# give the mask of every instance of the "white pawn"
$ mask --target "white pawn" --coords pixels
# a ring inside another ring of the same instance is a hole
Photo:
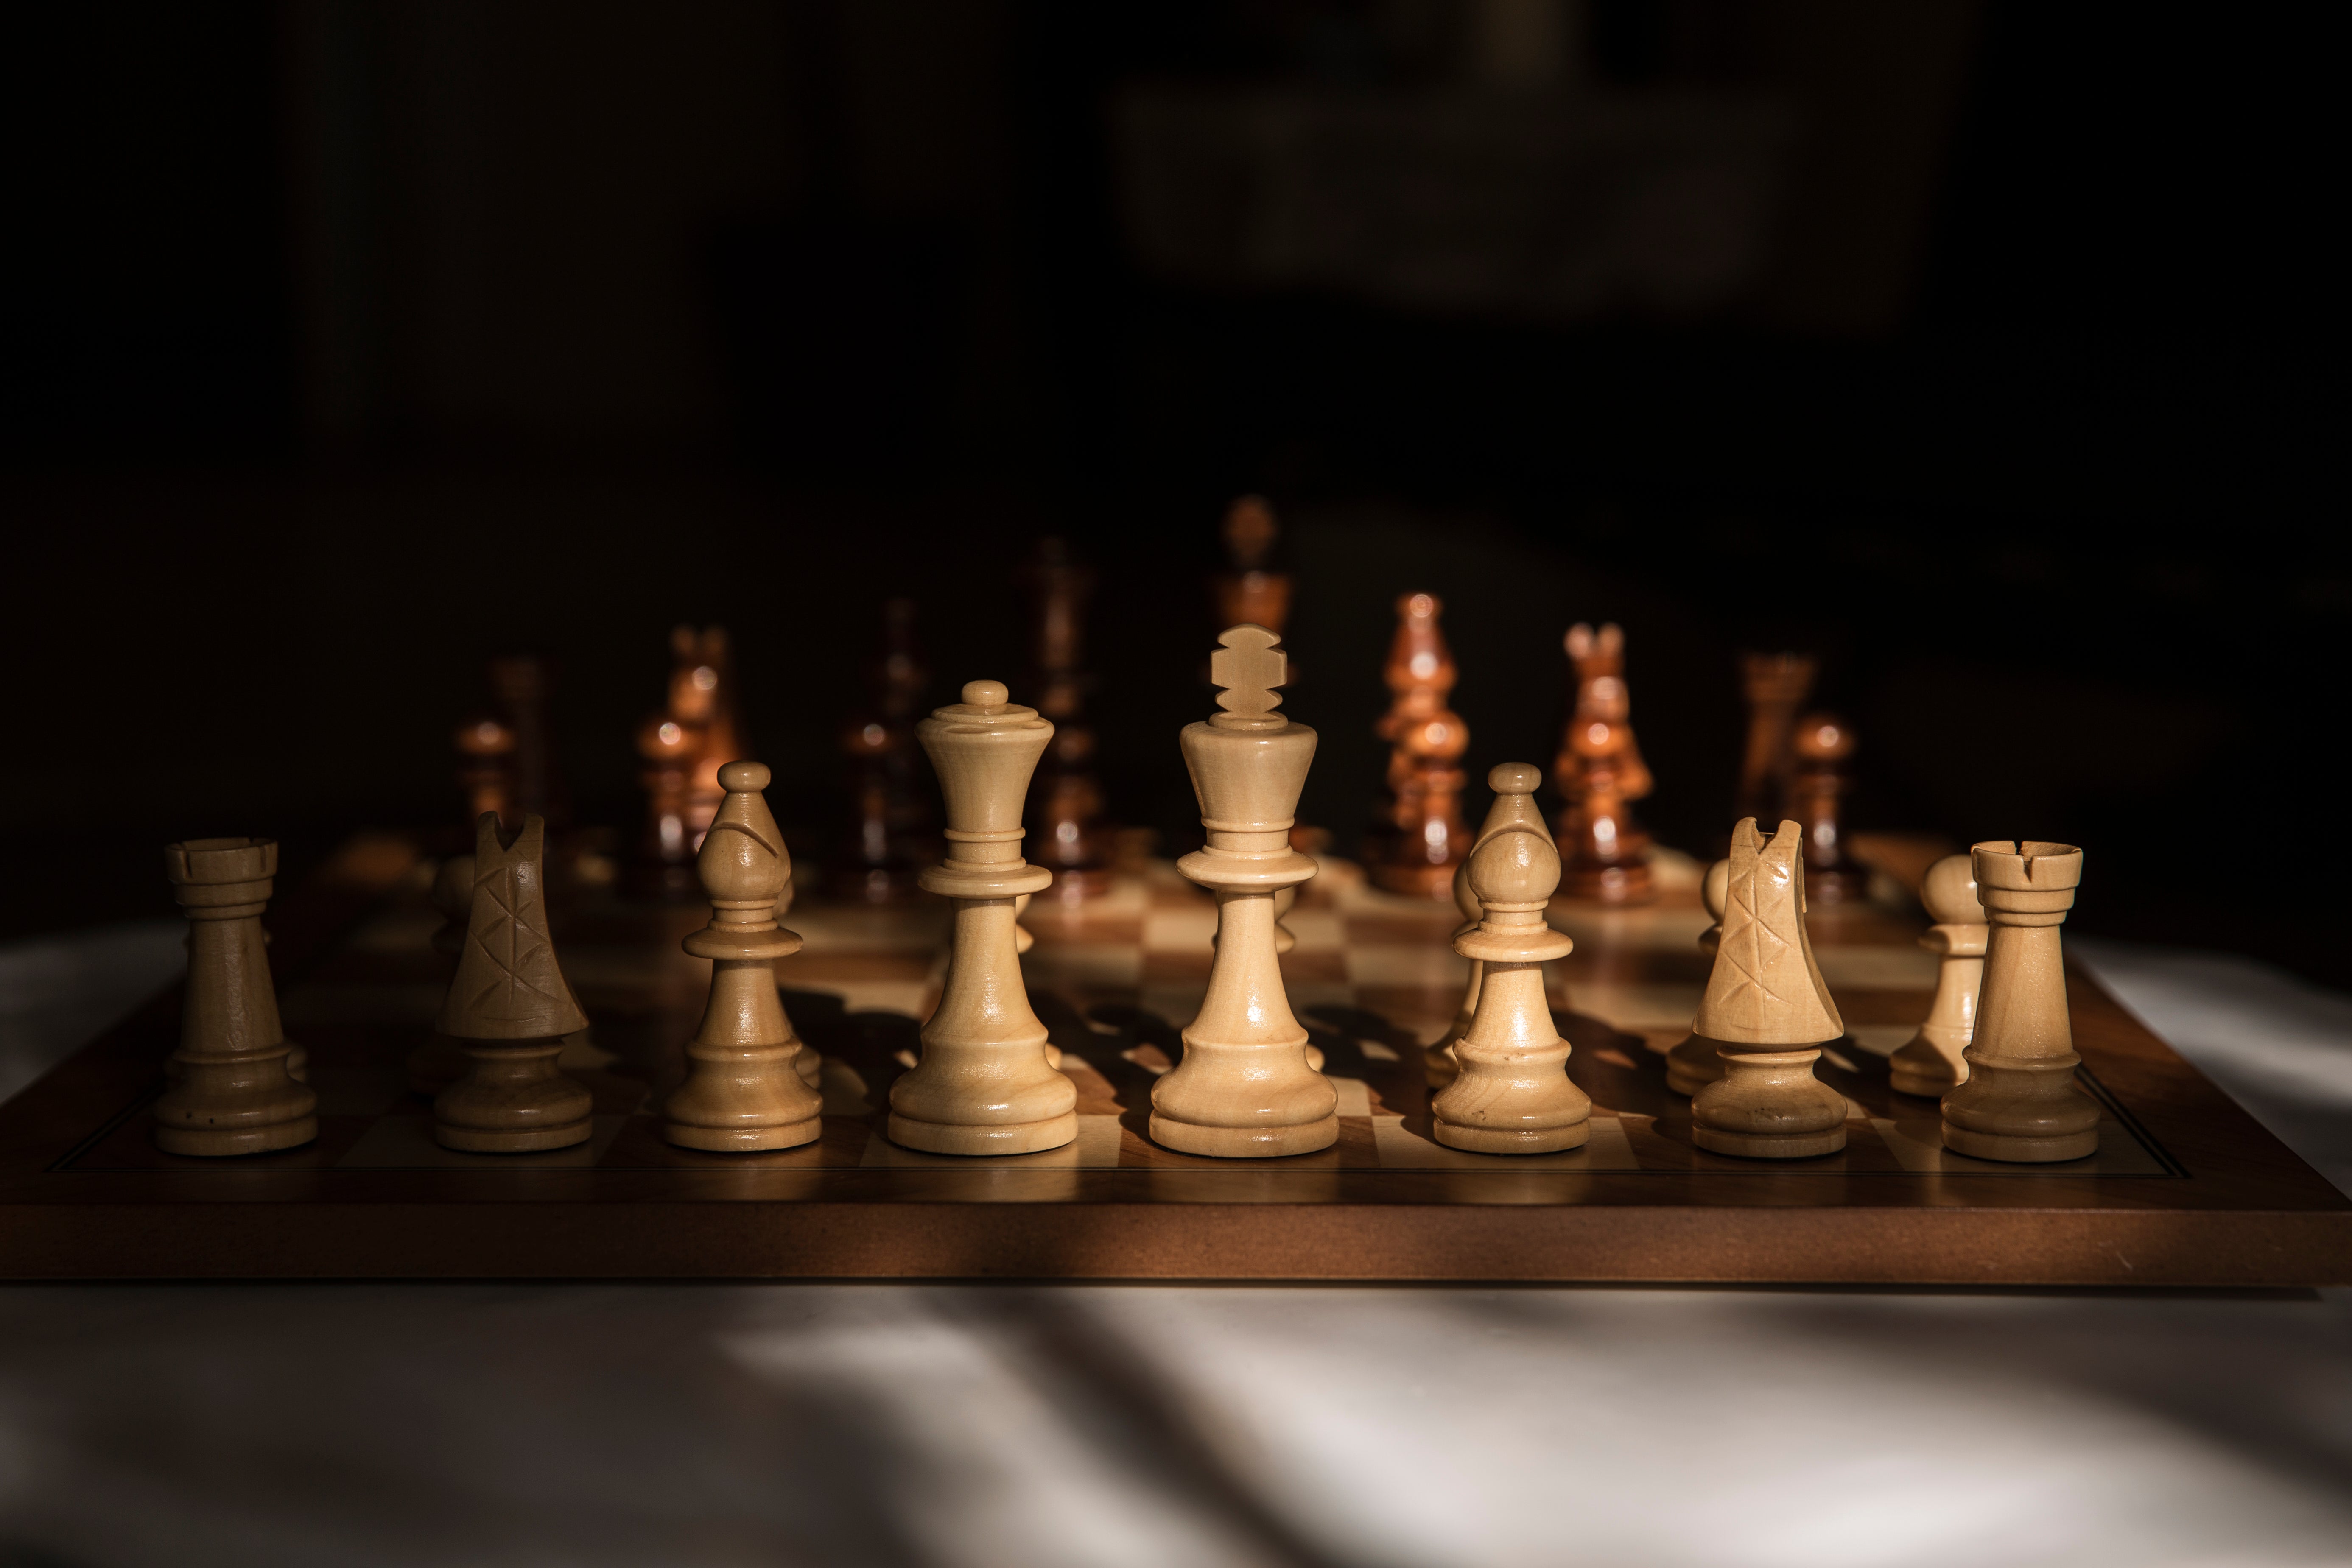
[[[1317,863],[1290,847],[1288,835],[1317,741],[1316,731],[1275,711],[1287,666],[1273,632],[1244,624],[1223,631],[1211,665],[1221,712],[1181,731],[1181,742],[1207,831],[1207,846],[1180,860],[1179,870],[1216,895],[1218,925],[1207,994],[1198,1016],[1182,1032],[1183,1052],[1178,1066],[1153,1086],[1150,1132],[1154,1141],[1182,1152],[1225,1157],[1265,1157],[1307,1153],[1332,1145],[1339,1136],[1336,1089],[1310,1063],[1307,1034],[1289,1005],[1279,966],[1276,921],[1276,892],[1313,878]]]
[[[1961,853],[1941,858],[1929,868],[1921,889],[1921,899],[1935,923],[1919,940],[1920,946],[1939,957],[1938,982],[1928,1015],[1916,1036],[1889,1058],[1890,1086],[1902,1093],[1937,1098],[1966,1080],[1969,1070],[1962,1053],[1971,1041],[1989,931],[1978,894],[1970,856]]]
[[[1512,825],[1484,836],[1467,861],[1468,880],[1484,913],[1477,927],[1455,939],[1456,951],[1485,967],[1473,1026],[1454,1047],[1460,1073],[1432,1102],[1434,1137],[1453,1148],[1492,1153],[1533,1153],[1580,1148],[1590,1137],[1591,1099],[1564,1074],[1570,1048],[1553,1026],[1541,966],[1570,954],[1571,939],[1546,925],[1543,912],[1561,877],[1558,848],[1545,827]]]
[[[938,774],[946,805],[948,857],[920,874],[920,886],[953,900],[954,915],[948,971],[940,1002],[922,1030],[919,1064],[891,1085],[886,1134],[895,1142],[929,1152],[964,1155],[1012,1155],[1055,1149],[1076,1138],[1076,1083],[1049,1065],[1046,1030],[1030,1006],[1018,957],[1017,900],[1049,887],[1054,874],[1022,858],[1023,809],[1030,780],[1055,728],[1032,708],[1010,704],[1003,683],[979,679],[962,687],[963,702],[937,710],[918,727],[918,735]]]
[[[1669,1089],[1690,1096],[1722,1076],[1721,1042],[1700,1034],[1695,1030],[1666,1052],[1666,1078]],[[1727,858],[1716,861],[1709,868],[1702,882],[1702,899],[1712,923],[1698,940],[1699,949],[1711,960],[1717,956],[1722,937],[1731,862]]]
[[[1541,830],[1547,826],[1532,798],[1543,777],[1539,769],[1525,763],[1504,763],[1490,770],[1487,783],[1496,796],[1473,844],[1474,854],[1477,844],[1508,826],[1523,826]],[[1452,1081],[1460,1069],[1454,1047],[1470,1027],[1478,1005],[1483,972],[1483,963],[1473,958],[1463,998],[1446,1038],[1429,1049],[1425,1058],[1425,1079],[1433,1089]],[[1467,857],[1455,872],[1453,888],[1454,900],[1465,921],[1453,933],[1456,941],[1476,928],[1484,915],[1468,880]]]
[[[812,1053],[797,1039],[780,1003],[773,961],[801,950],[802,938],[776,923],[777,904],[792,881],[789,854],[761,792],[772,779],[765,764],[738,761],[719,768],[717,781],[725,794],[698,856],[698,871],[713,910],[710,924],[683,939],[686,952],[714,961],[709,1000],[701,1025],[685,1048],[688,1076],[665,1104],[664,1136],[674,1145],[717,1152],[791,1149],[821,1136],[822,1100],[798,1068]]]

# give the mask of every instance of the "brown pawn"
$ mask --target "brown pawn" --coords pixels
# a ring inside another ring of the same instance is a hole
[[[1942,1098],[1943,1142],[1957,1153],[2026,1163],[2083,1159],[2097,1151],[2099,1107],[2074,1077],[2081,1058],[2073,1048],[2060,931],[2082,879],[2083,851],[2066,844],[2029,841],[1979,843],[1970,851],[1979,900],[1990,928],[1973,1038],[1963,1053],[1969,1079]]]
[[[1798,821],[1805,831],[1805,875],[1808,898],[1822,905],[1859,902],[1867,898],[1869,876],[1846,850],[1841,826],[1853,784],[1851,761],[1857,745],[1852,728],[1832,714],[1811,713],[1796,722],[1790,742],[1791,764],[1787,789],[1787,815]]]
[[[305,1144],[317,1137],[316,1093],[294,1079],[274,991],[260,917],[271,894],[278,849],[274,840],[230,837],[194,840],[166,847],[166,870],[190,925],[181,1042],[167,1062],[167,1087],[154,1106],[154,1142],[165,1152],[179,1155],[222,1156],[264,1152]]]
[[[1078,902],[1109,891],[1115,835],[1108,818],[1096,766],[1096,736],[1085,718],[1085,694],[1090,681],[1083,671],[1085,614],[1096,584],[1093,572],[1074,561],[1061,539],[1042,540],[1027,574],[1036,614],[1035,661],[1040,690],[1036,710],[1054,725],[1052,739],[1037,768],[1026,815],[1027,834],[1038,865],[1052,872],[1055,879],[1047,897],[1065,902]]]
[[[638,776],[646,794],[646,819],[629,877],[631,889],[642,897],[679,901],[690,896],[695,887],[692,866],[697,847],[690,820],[690,797],[694,770],[702,750],[701,731],[664,712],[648,717],[638,731],[635,744],[645,765]]]
[[[468,807],[467,821],[474,820],[486,812],[498,816],[502,822],[519,822],[514,763],[516,738],[512,727],[496,715],[486,713],[466,721],[456,730],[455,743],[461,759],[457,778],[467,794]]]
[[[1291,574],[1268,568],[1280,531],[1271,505],[1263,496],[1244,495],[1232,503],[1222,528],[1231,569],[1212,578],[1212,599],[1218,629],[1244,623],[1261,626],[1282,637],[1294,595]],[[1300,821],[1290,831],[1293,848],[1312,855],[1323,853],[1331,844],[1329,830]],[[1297,685],[1299,668],[1296,658],[1286,658],[1286,691]]]
[[[729,638],[725,628],[714,626],[699,630],[682,624],[672,630],[673,662],[669,714],[697,737],[698,744],[688,787],[685,816],[690,840],[689,854],[698,850],[725,794],[718,776],[720,765],[746,755],[751,749],[741,729]]]
[[[1795,716],[1811,691],[1818,671],[1818,659],[1807,655],[1748,653],[1741,656],[1742,685],[1750,717],[1734,816],[1772,820],[1784,815],[1785,788],[1790,763],[1790,737]]]
[[[1220,627],[1241,624],[1260,625],[1280,637],[1284,629],[1292,596],[1292,578],[1288,574],[1265,569],[1279,531],[1272,508],[1263,496],[1244,495],[1234,501],[1227,512],[1222,531],[1231,567],[1213,579],[1213,596]]]
[[[687,953],[714,961],[711,984],[702,1025],[686,1047],[687,1078],[664,1105],[664,1137],[678,1146],[715,1152],[747,1152],[796,1147],[821,1136],[822,1097],[810,1085],[801,1061],[810,1054],[793,1032],[780,1000],[772,963],[801,949],[800,935],[776,924],[777,903],[791,883],[790,857],[761,792],[772,780],[768,766],[737,761],[721,766],[718,776],[725,795],[698,858],[698,871],[714,910],[710,924],[683,939]]]
[[[592,1135],[592,1098],[586,1088],[562,1073],[555,1063],[567,1035],[585,1029],[587,1021],[561,971],[549,932],[545,892],[545,824],[530,816],[510,839],[488,815],[478,820],[468,926],[457,969],[435,1027],[462,1042],[467,1059],[467,1073],[435,1100],[435,1137],[446,1147],[476,1152],[521,1152],[558,1149],[586,1141]]]
[[[1506,762],[1490,770],[1487,782],[1496,797],[1481,826],[1472,849],[1505,827],[1517,826],[1549,832],[1532,796],[1543,775],[1533,764]],[[1481,991],[1484,965],[1473,957],[1465,993],[1453,1025],[1445,1037],[1424,1053],[1425,1080],[1433,1089],[1451,1082],[1460,1070],[1454,1048],[1474,1022]],[[1477,929],[1485,912],[1469,881],[1469,859],[1456,869],[1452,894],[1465,922],[1452,934],[1457,941]]]
[[[1580,623],[1569,630],[1564,645],[1578,671],[1578,696],[1555,766],[1555,778],[1565,802],[1558,820],[1557,842],[1564,862],[1562,890],[1570,897],[1613,904],[1645,902],[1654,898],[1650,836],[1634,822],[1630,803],[1649,795],[1654,780],[1640,753],[1630,722],[1630,698],[1623,677],[1623,636],[1612,622],[1598,631]]]
[[[1801,1158],[1832,1153],[1845,1147],[1845,1098],[1813,1076],[1820,1045],[1840,1038],[1844,1028],[1812,954],[1806,926],[1801,827],[1786,819],[1768,842],[1751,817],[1735,828],[1727,874],[1723,927],[1708,984],[1694,1022],[1694,1034],[1717,1043],[1723,1076],[1699,1089],[1692,1100],[1692,1137],[1696,1146],[1713,1152],[1755,1158]]]
[[[1470,848],[1470,837],[1461,816],[1460,798],[1466,776],[1458,764],[1469,743],[1466,724],[1445,705],[1459,673],[1438,624],[1443,604],[1432,594],[1409,594],[1397,600],[1399,625],[1383,673],[1392,694],[1392,705],[1375,730],[1393,748],[1386,777],[1391,799],[1387,813],[1368,836],[1365,855],[1373,884],[1391,891],[1435,900],[1451,897],[1453,876]]]
[[[557,768],[550,712],[554,676],[550,661],[535,655],[515,655],[491,659],[488,668],[491,688],[514,737],[512,759],[513,794],[511,811],[501,819],[512,823],[526,816],[540,815],[560,829],[568,818]]]
[[[450,972],[454,976],[455,962],[463,949],[469,921],[475,861],[471,854],[447,857],[438,868],[429,898],[444,923],[430,938],[433,950],[451,960]],[[405,1065],[410,1089],[431,1098],[464,1074],[467,1061],[460,1042],[436,1030],[408,1055]]]
[[[872,904],[894,903],[917,897],[919,869],[935,857],[927,852],[932,822],[928,786],[919,774],[915,725],[929,677],[914,636],[915,602],[898,597],[885,604],[885,651],[870,670],[872,702],[867,711],[854,718],[841,734],[841,751],[848,760],[857,811],[856,830],[826,867],[825,889],[835,897]]]
[[[1569,955],[1572,941],[1546,925],[1544,911],[1559,879],[1559,858],[1547,828],[1510,826],[1482,837],[1468,860],[1468,881],[1484,914],[1477,928],[1456,938],[1454,950],[1485,968],[1473,1026],[1455,1046],[1460,1075],[1431,1101],[1435,1141],[1449,1147],[1487,1153],[1546,1153],[1581,1147],[1590,1138],[1591,1099],[1565,1076],[1570,1048],[1552,1022],[1541,965]]]

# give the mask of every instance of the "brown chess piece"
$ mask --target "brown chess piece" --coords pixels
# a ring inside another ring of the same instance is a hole
[[[1810,655],[1747,653],[1741,656],[1742,685],[1750,717],[1734,816],[1777,821],[1783,814],[1785,787],[1790,763],[1789,740],[1796,713],[1810,693],[1818,672],[1818,660]]]
[[[1280,531],[1270,504],[1262,497],[1247,494],[1235,500],[1226,513],[1222,531],[1231,567],[1213,579],[1213,594],[1220,627],[1242,624],[1257,624],[1280,636],[1284,629],[1292,595],[1292,577],[1286,573],[1269,570],[1266,566]]]
[[[872,705],[853,719],[842,732],[841,750],[849,762],[857,812],[856,831],[828,865],[824,885],[834,896],[866,903],[896,903],[917,896],[919,870],[933,858],[927,853],[931,819],[928,786],[919,774],[915,725],[929,677],[914,636],[915,602],[897,597],[886,603],[884,654],[871,668]]]
[[[467,794],[468,809],[467,820],[474,820],[486,812],[498,816],[503,824],[520,822],[514,763],[516,739],[512,726],[494,713],[482,713],[458,725],[454,741],[461,760],[457,779]]]
[[[1386,814],[1368,836],[1365,857],[1372,883],[1390,891],[1433,899],[1451,899],[1454,871],[1472,846],[1459,802],[1466,776],[1458,764],[1469,743],[1466,724],[1445,705],[1459,673],[1438,624],[1443,605],[1435,595],[1415,593],[1397,600],[1399,625],[1383,672],[1393,700],[1375,732],[1392,746],[1387,778],[1391,799]]]
[[[513,655],[492,659],[488,667],[489,681],[502,714],[513,732],[512,768],[513,785],[512,814],[502,819],[513,823],[526,816],[540,815],[561,832],[568,817],[557,765],[550,715],[554,673],[551,661],[535,655]]]
[[[1630,722],[1630,698],[1623,676],[1623,636],[1613,622],[1598,630],[1580,623],[1568,631],[1564,645],[1578,671],[1578,694],[1553,771],[1565,803],[1557,821],[1557,840],[1563,862],[1561,890],[1570,897],[1613,904],[1639,903],[1654,898],[1650,836],[1634,822],[1630,803],[1649,795],[1654,780],[1640,753]]]
[[[1787,813],[1804,828],[1805,884],[1809,899],[1822,906],[1861,901],[1867,898],[1869,877],[1845,849],[1841,829],[1846,799],[1853,788],[1851,760],[1857,745],[1852,728],[1832,715],[1814,712],[1797,721],[1790,741],[1791,764],[1787,785]]]
[[[1261,625],[1279,637],[1284,635],[1293,595],[1293,575],[1270,566],[1280,531],[1270,502],[1255,494],[1240,497],[1229,508],[1221,531],[1230,567],[1211,579],[1211,597],[1218,628],[1242,624]],[[1327,828],[1300,822],[1295,825],[1290,835],[1293,847],[1302,853],[1319,854],[1328,847],[1332,837]],[[1285,690],[1297,687],[1298,662],[1289,658]]]
[[[688,816],[693,773],[703,749],[702,731],[663,711],[648,718],[637,731],[636,745],[645,765],[639,776],[646,794],[647,816],[630,874],[631,890],[642,897],[679,902],[694,894],[693,862],[697,848]]]
[[[1027,574],[1036,614],[1035,659],[1040,692],[1036,710],[1055,726],[1051,741],[1037,768],[1027,811],[1027,832],[1038,864],[1055,875],[1047,897],[1069,903],[1097,897],[1110,889],[1115,833],[1107,817],[1095,761],[1097,738],[1083,716],[1088,679],[1082,670],[1086,610],[1096,583],[1093,572],[1074,561],[1062,540],[1043,539]]]
[[[278,846],[273,840],[236,837],[193,840],[166,847],[166,870],[190,926],[181,1042],[167,1062],[166,1089],[153,1108],[155,1143],[168,1153],[215,1157],[264,1152],[306,1144],[317,1136],[316,1095],[291,1072],[292,1047],[282,1031],[260,919],[270,895],[278,863]]]
[[[699,737],[688,791],[686,815],[691,850],[697,852],[726,792],[717,776],[724,763],[745,758],[751,750],[740,723],[729,637],[724,626],[700,628],[680,625],[671,633],[674,661],[669,693],[669,715]]]
[[[486,815],[478,823],[466,943],[435,1028],[460,1041],[467,1058],[467,1074],[441,1092],[435,1101],[435,1137],[446,1147],[474,1152],[528,1152],[564,1148],[592,1136],[592,1096],[556,1067],[566,1036],[585,1029],[588,1024],[561,970],[549,931],[545,887],[544,819],[530,816],[512,837],[503,834],[496,818]]]

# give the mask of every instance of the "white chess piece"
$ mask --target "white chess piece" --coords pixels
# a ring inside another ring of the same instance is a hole
[[[1543,964],[1568,956],[1572,941],[1545,924],[1544,910],[1560,879],[1560,858],[1549,832],[1539,821],[1532,826],[1511,825],[1484,835],[1466,863],[1471,889],[1483,911],[1479,925],[1455,939],[1456,951],[1485,967],[1473,1025],[1455,1047],[1460,1074],[1431,1101],[1435,1141],[1454,1148],[1490,1153],[1533,1153],[1578,1149],[1589,1140],[1591,1100],[1564,1073],[1570,1048],[1554,1026],[1544,984]]]
[[[761,794],[772,776],[764,764],[738,761],[720,767],[717,781],[725,793],[698,856],[698,870],[713,909],[710,924],[683,939],[685,952],[714,962],[703,1022],[685,1048],[688,1076],[664,1105],[664,1136],[673,1144],[709,1151],[746,1152],[795,1147],[821,1137],[822,1099],[798,1068],[809,1052],[792,1029],[778,994],[772,963],[801,949],[801,937],[776,923],[777,901],[790,886],[792,865],[781,834]]]
[[[891,1085],[886,1134],[895,1142],[929,1152],[967,1155],[1016,1155],[1060,1147],[1076,1138],[1076,1085],[1049,1063],[1046,1030],[1030,1006],[1018,957],[1017,900],[1049,887],[1054,874],[1022,858],[1023,809],[1028,784],[1055,728],[1032,708],[1011,704],[1002,683],[981,679],[963,686],[961,703],[936,710],[917,732],[939,776],[947,810],[948,858],[920,873],[920,886],[954,901],[950,963],[940,1003],[922,1030],[919,1065]]]
[[[1666,1052],[1666,1077],[1668,1088],[1675,1092],[1692,1096],[1707,1084],[1721,1077],[1724,1068],[1719,1053],[1723,1042],[1713,1040],[1695,1030]],[[1723,931],[1730,861],[1727,858],[1712,863],[1702,880],[1702,901],[1713,922],[1698,940],[1698,947],[1712,961],[1718,952]]]
[[[1694,1034],[1717,1043],[1723,1075],[1700,1088],[1692,1101],[1692,1137],[1696,1146],[1714,1152],[1756,1158],[1801,1158],[1834,1152],[1845,1147],[1845,1098],[1813,1076],[1820,1045],[1841,1037],[1844,1029],[1814,960],[1804,921],[1802,828],[1788,819],[1768,842],[1753,818],[1746,818],[1735,829],[1727,874],[1723,927],[1709,983],[1694,1024]]]
[[[1890,1087],[1907,1094],[1937,1098],[1967,1079],[1969,1070],[1962,1053],[1972,1039],[1989,931],[1979,896],[1969,855],[1947,856],[1931,866],[1921,886],[1921,899],[1935,924],[1919,939],[1920,946],[1939,958],[1937,986],[1927,1018],[1912,1039],[1893,1052],[1889,1059]]]
[[[1979,896],[1990,927],[1973,1040],[1963,1053],[1970,1076],[1942,1100],[1944,1143],[1957,1153],[2031,1163],[2084,1158],[2097,1151],[2099,1105],[2074,1079],[2080,1056],[2073,1049],[2060,931],[2081,881],[2084,852],[2073,846],[2030,841],[1978,844],[1970,850]]]
[[[1533,795],[1543,778],[1540,770],[1525,763],[1504,763],[1490,770],[1487,781],[1496,796],[1472,847],[1505,827],[1515,825],[1547,829],[1541,814],[1534,805]],[[1484,964],[1474,957],[1458,1012],[1444,1039],[1428,1049],[1425,1061],[1426,1080],[1433,1089],[1450,1083],[1460,1070],[1454,1047],[1469,1029],[1478,1004]],[[1476,928],[1483,915],[1468,882],[1468,858],[1456,869],[1453,886],[1454,900],[1465,921],[1453,933],[1456,941]]]
[[[1234,1157],[1286,1156],[1327,1148],[1338,1139],[1337,1090],[1308,1060],[1307,1037],[1289,1005],[1278,963],[1276,894],[1313,878],[1317,863],[1290,847],[1288,835],[1317,741],[1316,731],[1275,711],[1287,665],[1273,632],[1244,624],[1224,631],[1211,665],[1221,712],[1186,727],[1180,740],[1207,831],[1207,845],[1180,861],[1178,869],[1217,897],[1218,928],[1207,994],[1198,1016],[1182,1032],[1182,1060],[1153,1087],[1150,1135],[1167,1147],[1195,1154]]]

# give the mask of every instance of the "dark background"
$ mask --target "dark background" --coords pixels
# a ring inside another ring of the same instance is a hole
[[[1625,624],[1636,726],[1660,782],[1642,813],[1664,840],[1701,852],[1727,828],[1741,725],[1737,651],[1806,647],[1827,660],[1819,698],[1859,726],[1862,825],[2080,842],[2090,855],[2079,929],[2242,950],[2352,984],[2331,848],[2352,576],[2328,478],[2341,429],[2315,371],[2333,342],[2321,44],[2271,16],[2022,5],[1515,0],[1087,5],[1040,0],[710,0],[664,5],[226,1],[200,7],[98,3],[11,14],[0,397],[7,539],[6,931],[167,910],[156,846],[184,835],[273,833],[299,861],[362,823],[446,824],[461,813],[448,731],[486,699],[485,658],[530,647],[559,660],[562,763],[582,816],[635,819],[634,723],[661,701],[673,621],[723,621],[736,637],[750,729],[799,852],[823,852],[845,812],[832,733],[859,700],[886,595],[918,596],[939,701],[967,678],[1028,674],[1017,565],[1051,532],[1100,569],[1089,658],[1114,812],[1179,838],[1192,812],[1173,731],[1202,713],[1217,518],[1239,490],[1274,498],[1297,584],[1292,710],[1325,735],[1303,812],[1351,841],[1380,788],[1380,663],[1399,592],[1443,595],[1475,765],[1552,756],[1568,692],[1559,634],[1578,618]]]

